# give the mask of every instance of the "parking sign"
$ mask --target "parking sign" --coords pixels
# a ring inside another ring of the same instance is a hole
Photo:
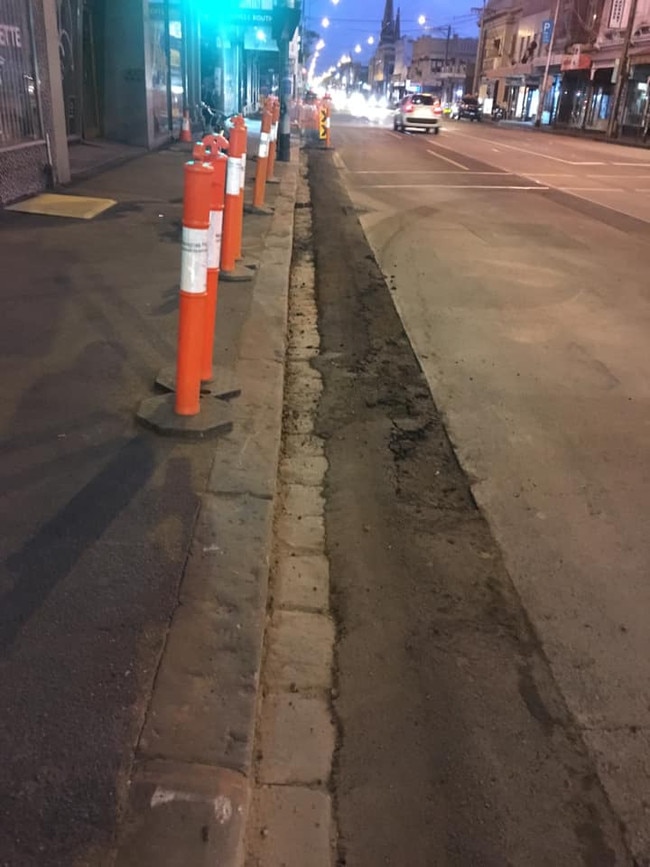
[[[553,30],[553,23],[552,19],[549,19],[542,22],[542,38],[541,40],[542,44],[550,44],[552,36]]]

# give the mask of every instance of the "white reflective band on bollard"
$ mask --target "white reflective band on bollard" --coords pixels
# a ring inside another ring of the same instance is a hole
[[[209,229],[196,229],[183,227],[182,234],[180,291],[189,294],[201,294],[206,293],[208,239]]]
[[[208,231],[207,262],[207,268],[214,270],[219,269],[220,261],[223,220],[223,210],[212,210],[210,213],[210,227]]]
[[[243,154],[240,159],[241,159],[241,179],[240,188],[243,192],[245,185],[245,181],[246,163],[247,155]]]
[[[330,118],[331,117],[327,116],[325,121],[325,125],[326,129],[330,129]]]
[[[279,124],[277,122],[272,124],[271,131],[271,141],[277,141],[278,133],[278,128]]]
[[[241,157],[228,157],[226,188],[226,194],[234,196],[238,196],[241,191]]]
[[[269,154],[269,133],[263,132],[260,137],[258,156],[261,158],[266,158]]]

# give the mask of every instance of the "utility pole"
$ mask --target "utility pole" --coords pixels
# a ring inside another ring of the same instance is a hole
[[[449,48],[452,28],[450,24],[447,28],[445,48],[444,69],[445,77],[444,75],[443,97],[443,106],[448,100],[448,84],[449,80],[448,75],[448,66]]]
[[[554,48],[557,25],[561,0],[556,0],[555,12],[553,21],[551,38],[549,42],[544,74],[536,113],[535,126],[538,127],[541,125],[541,120],[546,96],[551,58]]]
[[[480,77],[483,65],[485,44],[485,23],[484,23],[487,0],[483,0],[483,7],[472,7],[471,12],[480,15],[480,28],[479,39],[475,69],[472,87],[472,93],[478,95]]]
[[[612,109],[608,122],[607,137],[612,138],[618,135],[620,127],[619,120],[621,105],[621,99],[624,91],[627,85],[629,61],[629,53],[635,21],[638,0],[631,0],[631,3],[628,15],[628,19],[622,51],[619,63],[618,74]]]

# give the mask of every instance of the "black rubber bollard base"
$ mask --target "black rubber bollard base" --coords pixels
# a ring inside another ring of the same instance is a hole
[[[219,280],[227,282],[244,282],[253,280],[255,273],[255,269],[241,264],[236,264],[234,269],[229,271],[221,270],[219,273]]]
[[[255,215],[269,216],[274,213],[274,209],[268,206],[260,206],[246,205],[244,209],[245,213]]]
[[[199,439],[212,438],[229,433],[233,427],[230,410],[227,404],[212,397],[202,398],[199,413],[194,416],[181,416],[174,413],[175,394],[167,394],[148,398],[142,401],[136,413],[136,418],[139,423],[161,435],[189,439]]]

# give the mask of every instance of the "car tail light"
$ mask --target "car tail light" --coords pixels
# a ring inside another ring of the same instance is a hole
[[[410,103],[404,106],[404,112],[407,113],[412,113],[414,110],[414,106]]]
[[[442,115],[443,111],[441,105],[437,104],[439,105],[434,106],[433,110],[433,114],[437,116],[438,116]]]

